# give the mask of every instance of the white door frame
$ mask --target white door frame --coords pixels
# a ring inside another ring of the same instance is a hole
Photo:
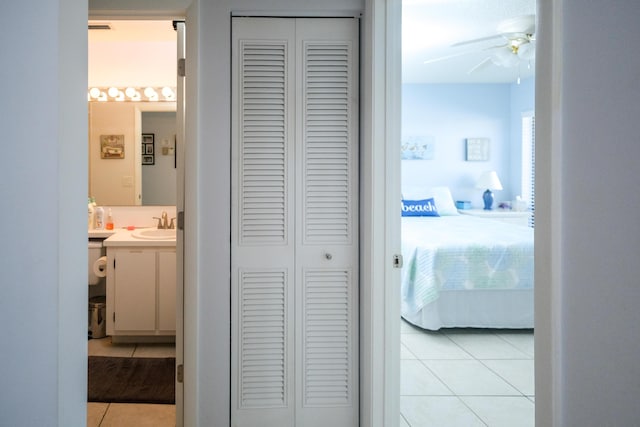
[[[400,151],[401,37],[401,0],[366,0],[362,34],[362,91],[361,198],[362,209],[361,228],[361,425],[372,427],[391,427],[399,424],[400,370],[400,269],[393,267],[393,256],[400,253],[400,214],[397,203],[400,199]]]
[[[177,101],[163,105],[146,105],[141,108],[136,108],[136,112],[140,118],[143,111],[176,111],[176,133],[177,143],[176,152],[178,156],[176,208],[177,213],[185,210],[185,177],[184,147],[185,141],[185,79],[177,76]],[[176,249],[176,366],[184,363],[185,338],[184,319],[185,308],[184,299],[184,260],[185,246],[183,230],[177,230]],[[121,14],[103,13],[93,13],[89,10],[88,20],[128,20],[135,19],[144,20],[179,21],[175,28],[177,32],[177,59],[185,57],[185,31],[185,17],[162,14],[155,15],[151,18],[146,10],[136,9]],[[184,426],[184,381],[180,384],[176,383],[175,399],[176,403],[176,427]]]

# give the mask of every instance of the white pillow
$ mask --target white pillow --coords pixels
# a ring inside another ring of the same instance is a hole
[[[426,189],[420,187],[411,186],[403,188],[402,195],[403,199],[408,200],[422,200],[430,198],[433,198],[439,215],[442,216],[460,215],[453,200],[451,193],[448,187],[443,186],[439,187],[434,187]]]

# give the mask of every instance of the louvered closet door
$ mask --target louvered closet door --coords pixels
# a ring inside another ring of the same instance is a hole
[[[358,426],[358,211],[358,68],[358,24],[356,19],[303,19],[233,18],[232,209],[232,426],[353,427]]]

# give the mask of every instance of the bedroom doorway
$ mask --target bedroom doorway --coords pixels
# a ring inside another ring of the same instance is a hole
[[[522,425],[534,425],[533,249],[533,180],[535,169],[534,61],[535,57],[535,0],[510,1],[507,8],[505,0],[453,1],[446,5],[403,0],[402,9],[402,159],[401,163],[403,210],[440,215],[436,217],[402,217],[402,248],[404,261],[402,285],[400,426],[434,425],[452,426],[451,413],[462,414],[461,425],[511,423],[516,419]],[[488,246],[513,245],[512,250],[497,254],[484,247],[471,255],[462,243],[476,230],[488,237]],[[484,172],[493,171],[500,181],[493,190],[495,200],[493,209],[485,211],[483,196],[486,186],[478,182]],[[459,239],[443,228],[452,221],[456,230],[467,227]],[[433,250],[433,243],[440,237],[443,243]],[[422,223],[439,221],[432,229]],[[462,264],[474,267],[465,272]],[[429,240],[428,248],[420,243]]]

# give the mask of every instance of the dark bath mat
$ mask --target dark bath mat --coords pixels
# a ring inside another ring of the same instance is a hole
[[[95,402],[138,403],[175,404],[175,358],[145,358],[88,356],[88,402]]]

